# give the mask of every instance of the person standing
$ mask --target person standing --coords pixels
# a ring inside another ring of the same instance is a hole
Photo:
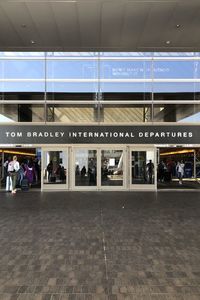
[[[12,180],[12,194],[16,193],[16,187],[17,175],[18,170],[19,172],[20,165],[19,167],[19,162],[17,160],[17,156],[13,156],[13,160],[12,163],[13,167],[13,171],[10,171],[11,176]]]
[[[153,160],[149,160],[149,164],[148,162],[146,166],[147,167],[147,171],[148,183],[151,184],[153,183],[153,179],[154,165],[152,161]]]
[[[159,161],[161,162],[158,164],[158,181],[163,182],[164,182],[164,178],[165,168],[165,163],[163,161]]]
[[[25,172],[24,174],[28,181],[30,188],[33,183],[35,177],[36,179],[36,174],[33,162],[32,161],[31,159],[25,167]]]
[[[53,161],[51,160],[47,166],[48,176],[48,182],[51,182],[51,178],[53,174]]]
[[[182,179],[184,175],[184,168],[185,166],[182,160],[181,162],[178,162],[177,164],[177,168],[176,166],[179,182],[179,184],[182,185]]]
[[[5,171],[6,181],[6,191],[10,191],[8,192],[12,191],[12,184],[11,171],[12,173],[14,169],[13,166],[12,160],[10,157],[4,164]]]
[[[8,177],[10,176],[8,169],[9,163],[13,162],[12,161],[12,158],[9,156],[7,160],[5,161],[3,165],[4,169],[4,177],[3,181],[6,183],[8,181]]]

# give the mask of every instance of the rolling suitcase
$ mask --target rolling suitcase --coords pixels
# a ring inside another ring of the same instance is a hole
[[[56,181],[56,177],[55,176],[51,176],[50,178],[50,182],[53,183],[57,182]]]
[[[164,181],[166,182],[170,182],[171,180],[171,173],[169,172],[165,172],[164,175]]]
[[[23,178],[21,184],[21,190],[23,191],[27,191],[29,188],[29,183],[27,178]]]

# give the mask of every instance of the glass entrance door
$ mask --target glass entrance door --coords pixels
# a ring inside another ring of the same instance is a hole
[[[108,189],[123,188],[125,183],[124,176],[124,163],[123,165],[124,157],[124,149],[116,149],[106,148],[101,147],[93,148],[75,147],[73,150],[73,177],[72,181],[74,182],[73,187],[75,189]]]
[[[74,149],[74,168],[73,172],[74,172],[75,183],[75,187],[89,187],[93,188],[97,187],[97,150],[95,149],[78,148]]]
[[[124,152],[125,151],[116,149],[112,150],[110,149],[106,149],[108,150],[101,150],[101,186],[104,187],[119,187],[124,185],[124,162],[123,164],[124,156]]]
[[[142,150],[138,149],[131,149],[130,154],[130,160],[131,164],[130,177],[131,182],[130,183],[131,187],[136,188],[140,188],[143,186],[147,188],[155,188],[155,153],[154,149],[146,149]]]
[[[43,172],[42,177],[42,189],[56,189],[54,190],[63,189],[67,189],[68,187],[68,150],[66,149],[43,149],[43,159],[42,168]]]

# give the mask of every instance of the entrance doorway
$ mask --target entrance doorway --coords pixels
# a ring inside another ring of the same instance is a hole
[[[95,147],[86,148],[84,147],[73,147],[73,176],[72,180],[74,189],[112,189],[121,189],[125,188],[125,160],[126,153],[124,148],[113,147],[111,148],[106,146],[101,148]]]
[[[111,146],[107,145],[96,146],[92,145],[63,146],[62,145],[55,147],[42,147],[42,190],[119,190],[131,189],[136,190],[155,190],[157,181],[156,178],[156,173],[155,148],[151,147],[125,146],[121,147],[116,145]]]
[[[182,147],[164,147],[158,149],[158,175],[157,173],[158,187],[160,189],[200,189],[200,148],[192,147]]]
[[[155,153],[154,149],[150,148],[149,149],[141,148],[136,148],[136,147],[130,149],[130,185],[132,189],[155,189],[156,187],[156,177],[155,158]]]
[[[68,148],[63,148],[63,149],[59,147],[60,148],[43,148],[42,155],[42,190],[49,189],[53,190],[64,189],[64,190],[68,189],[68,181],[69,183],[68,176]]]
[[[17,173],[17,183],[16,187],[19,189],[29,189],[41,188],[41,148],[25,148],[22,147],[18,148],[0,148],[0,188],[4,190],[11,191],[11,179],[7,177],[11,177],[8,168],[8,164],[13,160],[13,156],[17,156],[17,159],[19,163],[20,167],[19,171]],[[9,186],[7,186],[6,182],[9,182]],[[23,184],[23,188],[22,187]]]

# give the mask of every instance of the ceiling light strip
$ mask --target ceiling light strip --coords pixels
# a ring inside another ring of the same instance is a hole
[[[35,157],[37,155],[32,153],[27,152],[23,152],[17,151],[8,150],[0,149],[0,153],[5,152],[3,153],[11,154],[26,155]]]

